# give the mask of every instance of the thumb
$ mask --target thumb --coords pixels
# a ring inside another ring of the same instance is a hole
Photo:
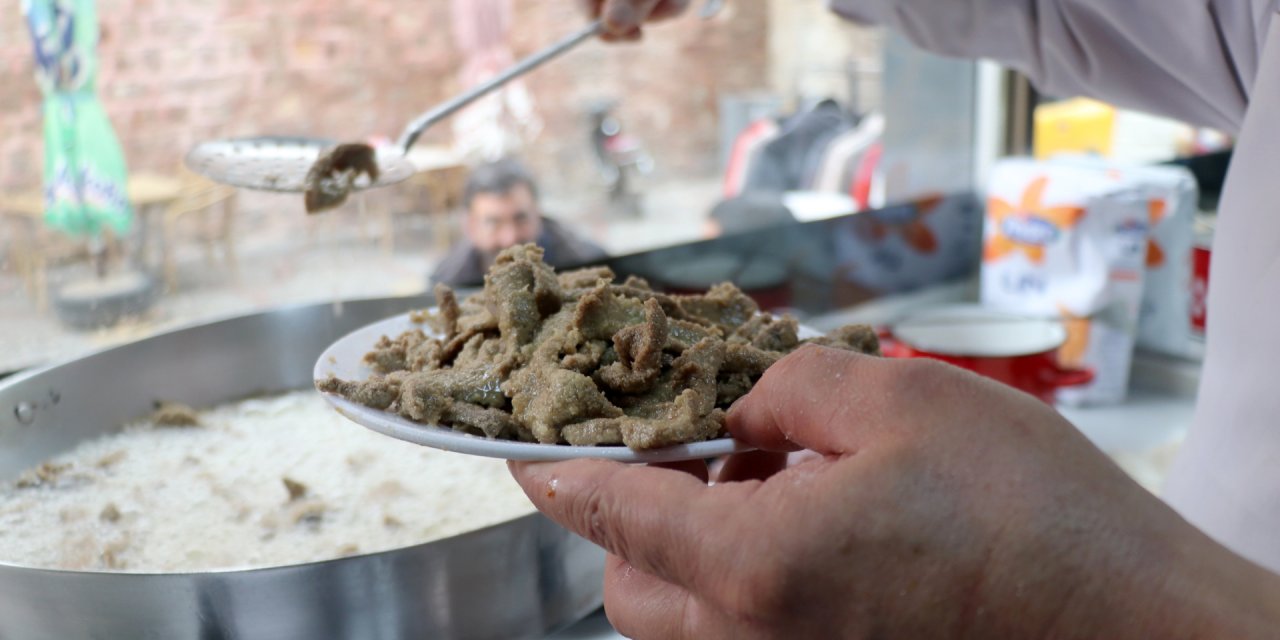
[[[946,404],[954,411],[956,404],[947,400],[958,385],[971,385],[970,377],[941,363],[925,360],[895,360],[863,355],[854,352],[810,345],[797,350],[770,367],[749,394],[734,404],[727,417],[727,428],[736,439],[768,451],[792,451],[800,447],[828,455],[851,454],[875,439],[904,432],[910,427],[927,425]]]
[[[605,5],[602,13],[602,17],[610,33],[614,35],[620,35],[630,33],[638,30],[658,3],[658,0],[612,0]]]

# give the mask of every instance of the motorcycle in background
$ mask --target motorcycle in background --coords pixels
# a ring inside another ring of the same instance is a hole
[[[621,122],[614,113],[618,103],[612,100],[604,100],[592,104],[588,109],[590,125],[590,141],[600,174],[608,192],[610,208],[629,217],[640,217],[642,213],[642,198],[637,185],[637,177],[651,173],[654,167],[654,161],[637,138],[626,133]]]

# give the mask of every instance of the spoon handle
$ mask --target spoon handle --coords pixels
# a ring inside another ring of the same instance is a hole
[[[487,94],[511,81],[533,70],[556,57],[572,49],[583,42],[603,34],[605,29],[603,21],[598,20],[585,28],[522,60],[495,76],[421,115],[406,127],[398,143],[403,152],[407,154],[422,132],[437,122],[449,116]]]

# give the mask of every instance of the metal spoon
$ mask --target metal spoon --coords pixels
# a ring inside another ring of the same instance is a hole
[[[394,147],[375,148],[365,143],[337,143],[327,139],[267,137],[224,139],[200,144],[187,155],[186,162],[191,169],[217,182],[241,188],[282,192],[304,192],[308,214],[340,206],[351,192],[398,183],[412,176],[416,170],[407,157],[409,149],[426,129],[496,89],[606,31],[603,20],[597,20],[581,30],[521,61],[494,77],[421,115],[407,126]],[[698,15],[703,20],[713,19],[724,7],[724,0],[708,0]]]
[[[415,170],[406,155],[421,134],[429,127],[491,92],[605,31],[604,22],[596,22],[514,65],[496,76],[423,114],[408,124],[394,148],[375,148],[365,143],[336,144],[326,139],[265,137],[218,140],[200,144],[187,154],[186,161],[191,169],[217,182],[241,188],[282,192],[304,192],[308,214],[340,206],[352,191],[390,185],[411,177]]]

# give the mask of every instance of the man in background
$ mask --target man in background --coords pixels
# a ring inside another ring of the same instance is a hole
[[[456,287],[481,286],[488,269],[502,250],[519,244],[535,243],[544,249],[546,262],[556,268],[574,267],[602,259],[607,256],[600,247],[578,236],[553,219],[544,218],[540,208],[536,183],[526,168],[514,159],[505,159],[479,166],[471,173],[465,188],[463,202],[465,208],[464,237],[437,266],[431,277],[431,284],[443,283]]]

